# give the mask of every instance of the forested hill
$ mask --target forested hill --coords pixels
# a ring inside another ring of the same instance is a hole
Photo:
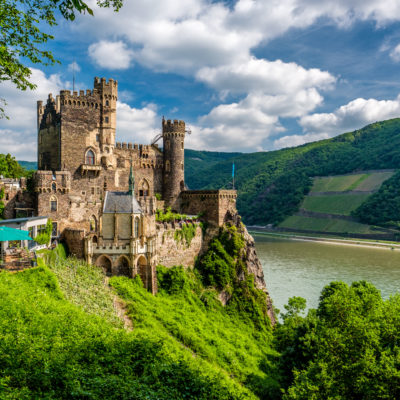
[[[264,224],[281,222],[285,217],[296,211],[305,194],[309,191],[312,183],[310,177],[349,173],[357,170],[392,169],[400,168],[400,119],[393,119],[372,124],[358,130],[340,135],[334,138],[276,151],[241,154],[227,153],[225,158],[219,153],[207,153],[210,160],[198,161],[194,168],[189,167],[194,159],[198,158],[195,151],[186,152],[186,182],[190,189],[231,188],[232,163],[235,162],[235,185],[238,190],[238,209],[247,224]]]

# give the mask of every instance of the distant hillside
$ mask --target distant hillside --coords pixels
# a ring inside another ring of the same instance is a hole
[[[382,170],[380,171],[366,171],[353,174],[314,178],[312,188],[301,204],[298,212],[288,217],[277,226],[281,229],[306,233],[323,234],[381,239],[393,239],[398,237],[398,232],[393,230],[374,227],[375,223],[363,222],[353,217],[354,211],[376,194],[383,183],[394,175],[394,170]]]
[[[18,161],[18,162],[21,166],[27,170],[37,170],[37,162],[35,161]]]
[[[247,224],[278,224],[298,210],[302,201],[313,185],[311,177],[344,174],[364,170],[387,169],[400,169],[400,119],[393,119],[375,123],[358,130],[343,134],[334,138],[276,151],[242,154],[212,163],[210,166],[202,164],[197,166],[196,170],[187,171],[186,178],[191,184],[191,189],[200,189],[229,187],[231,180],[232,162],[235,162],[236,176],[236,186],[238,190],[238,209]]]

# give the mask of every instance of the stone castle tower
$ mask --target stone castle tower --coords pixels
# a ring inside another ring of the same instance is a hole
[[[163,151],[155,144],[116,143],[116,114],[118,90],[118,84],[115,80],[95,77],[93,90],[74,92],[63,89],[55,99],[50,93],[45,104],[39,100],[37,104],[38,145],[38,171],[36,175],[35,189],[37,194],[37,214],[50,216],[57,226],[57,231],[61,233],[66,228],[88,230],[100,223],[101,205],[107,191],[127,191],[129,187],[129,171],[132,164],[135,183],[135,195],[145,212],[153,213],[157,206],[156,198],[163,197],[164,204],[178,211],[180,206],[179,195],[184,188],[184,150],[185,122],[179,121],[162,120]]]
[[[169,120],[162,119],[162,126],[164,159],[163,182],[163,197],[167,204],[176,209],[180,206],[178,203],[180,192],[185,189],[184,178],[184,150],[185,128],[185,122],[176,120],[172,122]]]

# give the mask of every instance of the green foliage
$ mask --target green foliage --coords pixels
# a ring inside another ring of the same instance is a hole
[[[176,229],[174,233],[174,238],[176,242],[181,242],[185,241],[186,245],[190,246],[192,239],[195,237],[197,228],[197,224],[195,223],[183,223],[181,229]]]
[[[163,210],[159,209],[156,210],[156,221],[159,222],[168,222],[179,221],[187,219],[187,215],[172,212],[171,207],[167,207],[166,211],[164,212]]]
[[[22,167],[19,164],[15,159],[15,157],[13,157],[9,154],[3,155],[5,154],[0,154],[0,175],[3,175],[3,177],[8,178],[19,178],[23,176],[25,176],[27,171]],[[0,69],[1,71],[1,66]]]
[[[168,271],[160,267],[165,279],[160,282],[161,292],[155,297],[144,289],[139,279],[116,277],[111,279],[112,285],[125,300],[128,312],[134,324],[134,330],[130,332],[120,329],[112,304],[113,292],[104,284],[101,270],[74,259],[64,259],[59,248],[51,259],[51,270],[44,265],[15,274],[0,271],[0,398],[9,399],[57,398],[98,399],[219,399],[254,399],[276,395],[279,387],[270,372],[273,368],[270,359],[277,354],[270,350],[271,335],[257,332],[230,314],[220,305],[218,309],[205,304],[201,299],[213,297],[213,292],[202,289],[201,283],[194,271],[176,267]],[[182,297],[182,285],[188,289]]]
[[[301,317],[298,312],[304,308],[304,302],[294,301],[289,308],[283,323],[276,328],[275,341],[277,350],[281,352],[280,367],[283,385],[286,389],[283,399],[394,399],[400,397],[400,385],[398,364],[399,354],[398,338],[400,334],[400,296],[397,295],[384,302],[379,292],[374,286],[364,281],[359,281],[349,286],[342,282],[333,282],[322,290],[318,310],[309,310],[307,317]]]
[[[49,244],[51,238],[52,230],[52,223],[51,219],[48,219],[45,230],[37,235],[34,239],[35,242],[41,245],[45,244]]]
[[[207,287],[215,288],[219,291],[224,291],[228,296],[227,311],[239,316],[262,331],[270,329],[270,322],[267,313],[267,307],[266,296],[264,292],[256,288],[254,282],[254,276],[248,273],[245,262],[246,260],[245,243],[244,239],[235,226],[225,226],[220,229],[219,235],[211,241],[206,252],[196,261],[196,268],[200,273],[203,284]]]
[[[365,223],[376,225],[385,225],[397,227],[400,220],[400,172],[398,172],[382,184],[378,192],[371,195],[369,199],[355,210],[352,215]]]
[[[155,196],[157,200],[161,201],[162,199],[162,195],[159,193],[155,193]]]
[[[192,189],[204,189],[228,187],[231,181],[232,162],[234,161],[236,170],[235,185],[238,190],[238,210],[247,224],[277,224],[297,210],[311,186],[310,177],[344,174],[359,170],[388,169],[400,168],[400,137],[399,133],[400,119],[394,119],[369,125],[362,129],[329,139],[300,146],[271,152],[263,152],[238,155],[214,162],[209,166],[205,163],[199,161],[195,169],[186,172],[186,179]],[[358,182],[359,188],[371,178],[366,178],[364,182]],[[196,154],[193,150],[190,157],[195,158]],[[346,186],[351,187],[351,183]]]
[[[343,195],[333,194],[335,195],[306,196],[301,206],[304,210],[311,211],[322,213],[328,213],[332,214],[345,215],[349,216],[353,210],[354,210],[359,206],[365,201],[366,201],[370,194],[341,194]]]
[[[231,393],[232,398],[253,398],[254,393],[260,398],[275,398],[279,392],[273,373],[274,367],[272,361],[277,354],[270,351],[271,332],[267,330],[256,331],[252,325],[242,320],[237,312],[222,306],[218,299],[216,290],[203,288],[200,275],[195,270],[178,267],[166,268],[158,265],[157,272],[159,291],[155,297],[144,289],[136,287],[132,280],[122,277],[112,277],[110,282],[127,304],[129,317],[133,320],[134,332],[151,332],[156,336],[176,354],[188,354],[192,361],[213,374],[218,374],[221,386],[225,386]]]

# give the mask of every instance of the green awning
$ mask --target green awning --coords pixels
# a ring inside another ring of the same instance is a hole
[[[2,226],[4,227],[0,227],[0,242],[4,241],[25,240],[31,240],[33,239],[29,236],[29,232],[24,230],[20,230],[8,227]]]

